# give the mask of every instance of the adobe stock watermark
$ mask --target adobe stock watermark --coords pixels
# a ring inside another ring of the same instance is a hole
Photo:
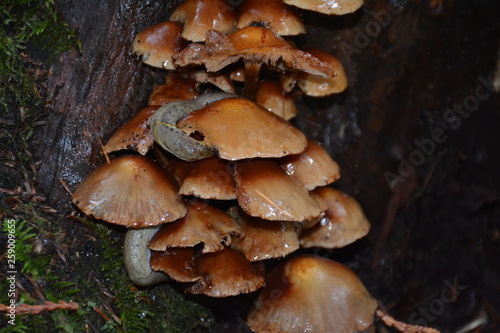
[[[457,283],[453,283],[448,280],[444,280],[443,283],[445,286],[441,291],[438,298],[434,298],[425,304],[422,305],[410,315],[409,319],[409,323],[413,325],[419,325],[425,327],[431,325],[438,317],[444,313],[446,305],[450,304],[456,300],[463,291],[467,289],[467,285],[461,285]]]
[[[375,38],[390,24],[394,15],[398,15],[404,10],[404,6],[402,4],[398,4],[394,1],[390,1],[388,4],[387,10],[380,10],[376,12],[372,10],[368,11],[368,14],[373,18],[365,24],[363,28],[357,27],[353,29],[355,33],[352,43],[344,41],[340,44],[340,49],[348,62],[352,62],[352,54],[360,54],[362,49],[366,48],[372,41]]]
[[[456,131],[462,124],[462,120],[468,118],[474,112],[478,110],[481,101],[488,99],[495,91],[493,84],[493,76],[491,75],[486,79],[480,75],[477,79],[478,83],[474,90],[474,94],[468,96],[460,103],[455,103],[452,108],[445,110],[442,115],[442,120],[447,124],[442,127],[437,127],[432,130],[430,137],[414,141],[415,148],[410,152],[406,158],[398,155],[399,164],[397,169],[397,173],[389,171],[384,172],[384,176],[392,192],[394,192],[398,184],[403,182],[415,172],[415,168],[421,165],[435,152],[437,145],[443,143],[448,139],[448,135],[444,132],[449,128]]]
[[[8,325],[15,325],[16,321],[16,277],[17,273],[16,266],[16,237],[15,239],[16,221],[13,219],[4,219],[4,226],[3,230],[7,233],[7,238],[5,256],[7,260],[7,271],[3,273],[8,277],[6,279],[8,282],[7,294],[9,301],[7,305],[6,314]]]

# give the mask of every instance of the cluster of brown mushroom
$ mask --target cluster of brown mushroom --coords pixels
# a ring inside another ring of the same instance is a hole
[[[340,178],[339,166],[320,145],[310,140],[288,121],[296,115],[296,106],[290,92],[297,87],[306,95],[322,96],[343,91],[348,85],[341,63],[334,57],[317,49],[300,50],[283,37],[305,33],[305,28],[294,6],[336,15],[352,12],[361,6],[361,0],[315,1],[283,0],[245,0],[235,9],[224,0],[185,0],[172,14],[169,21],[157,24],[141,32],[134,41],[133,50],[147,64],[168,71],[165,84],[156,87],[149,99],[149,106],[141,111],[114,134],[104,147],[106,154],[126,150],[96,169],[75,191],[73,201],[83,212],[108,222],[128,227],[124,249],[126,270],[134,283],[147,286],[170,278],[186,285],[186,292],[221,297],[253,292],[265,285],[248,320],[249,327],[256,332],[350,332],[363,330],[371,325],[377,305],[353,272],[335,261],[309,256],[298,256],[277,267],[265,278],[263,260],[285,257],[300,248],[321,247],[331,249],[345,246],[368,234],[369,223],[356,201],[340,191],[326,186]]]

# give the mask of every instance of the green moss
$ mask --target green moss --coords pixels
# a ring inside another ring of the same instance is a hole
[[[0,110],[5,111],[14,106],[27,108],[40,102],[39,94],[36,87],[35,78],[27,73],[27,59],[26,50],[31,45],[38,47],[52,58],[57,54],[75,46],[80,46],[75,34],[58,16],[55,9],[54,0],[0,0],[0,19],[3,23],[0,27]]]
[[[47,311],[36,315],[17,315],[16,326],[7,325],[7,317],[0,318],[0,332],[46,332],[48,326],[52,332],[163,332],[171,333],[208,332],[213,321],[209,311],[167,285],[140,289],[134,287],[124,269],[122,254],[123,233],[105,225],[84,219],[76,219],[57,221],[53,218],[46,218],[36,204],[28,204],[18,201],[14,210],[9,212],[0,210],[0,216],[4,214],[2,231],[0,235],[1,244],[8,234],[7,221],[11,219],[15,220],[14,238],[16,239],[15,256],[18,274],[16,278],[23,288],[17,288],[18,295],[16,305],[27,304],[43,304],[40,298],[57,303],[60,299],[67,302],[73,301],[79,304],[78,311],[64,310]],[[0,303],[7,305],[10,299],[5,292],[0,294]],[[74,232],[68,235],[62,223],[71,224]],[[1,279],[0,290],[8,290],[8,281]],[[8,271],[7,261],[3,260],[0,265],[3,272]]]

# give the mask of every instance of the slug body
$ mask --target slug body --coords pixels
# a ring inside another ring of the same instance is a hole
[[[127,230],[125,237],[123,254],[125,267],[130,279],[136,284],[140,286],[149,286],[168,280],[168,276],[164,273],[153,271],[150,267],[150,262],[151,252],[147,247],[148,242],[160,227],[160,225],[154,227],[135,229],[131,228]]]
[[[220,92],[218,93],[208,93],[200,96],[193,100],[183,100],[173,101],[164,105],[155,112],[151,118],[151,125],[154,138],[156,142],[166,150],[182,160],[190,162],[210,157],[215,154],[203,141],[199,141],[186,134],[177,128],[177,121],[194,111],[202,108],[213,102],[222,99],[237,96],[227,93]]]

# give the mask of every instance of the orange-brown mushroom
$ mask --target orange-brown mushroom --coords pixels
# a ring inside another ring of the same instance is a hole
[[[206,145],[217,150],[220,157],[227,160],[236,160],[257,157],[280,157],[290,154],[296,154],[302,152],[307,145],[307,141],[303,133],[286,121],[258,105],[246,99],[234,98],[227,98],[215,102],[201,109],[192,112],[177,123],[177,127],[187,134],[200,133],[203,137]]]
[[[301,221],[321,214],[321,212],[319,204],[298,181],[286,174],[280,166],[272,160],[266,159],[239,162],[236,167],[237,196],[239,204],[247,214],[268,220],[281,221]]]
[[[225,247],[224,250],[212,253],[203,254],[198,260],[198,270],[202,279],[185,290],[193,294],[204,294],[213,297],[223,297],[234,296],[239,294],[252,292],[260,288],[264,283],[264,278],[257,268],[252,265],[241,253],[233,249]]]
[[[362,209],[355,199],[351,197],[339,190],[328,187],[315,189],[314,193],[320,196],[327,205],[325,216],[316,224],[310,228],[305,228],[300,235],[300,241],[301,247],[341,248],[367,235],[370,228],[370,224],[365,215]]]
[[[283,0],[284,3],[295,6],[300,8],[317,12],[330,15],[342,15],[354,12],[358,9],[363,5],[363,0]]]
[[[108,141],[104,147],[104,151],[107,153],[120,150],[134,150],[138,152],[142,155],[145,155],[150,149],[154,142],[154,138],[150,128],[150,118],[160,106],[154,106],[142,109],[137,115],[126,123],[119,129],[118,129]]]
[[[224,161],[214,157],[193,162],[185,162],[177,159],[170,162],[168,168],[179,181],[180,185],[179,193],[183,195],[193,195],[200,198],[222,200],[233,200],[237,198],[236,193],[236,184],[234,178],[234,171],[232,167]]]
[[[292,96],[288,93],[284,91],[280,84],[275,81],[266,80],[260,83],[257,89],[255,100],[256,103],[264,107],[275,114],[287,120],[288,120],[296,116],[297,110],[295,102]]]
[[[166,21],[157,24],[146,29],[137,35],[133,44],[133,52],[143,57],[142,58],[143,62],[151,66],[171,70],[175,69],[172,56],[177,54],[189,43],[180,37],[182,29],[182,25],[176,22]]]
[[[238,250],[244,254],[249,261],[257,261],[274,258],[283,257],[293,252],[299,248],[299,244],[297,232],[297,223],[288,221],[278,222],[280,221],[269,221],[254,217],[249,216],[245,214],[237,207],[232,207],[228,212],[242,228],[245,237],[236,238],[230,247]]]
[[[305,33],[305,28],[299,16],[294,10],[293,8],[283,3],[282,0],[245,0],[238,8],[239,17],[236,28],[241,29],[250,25],[256,22],[264,25],[277,35],[286,36],[291,36]]]
[[[187,203],[187,214],[181,219],[172,223],[163,225],[152,238],[148,245],[149,249],[157,251],[163,251],[168,248],[175,247],[193,247],[199,243],[203,243],[203,253],[214,252],[222,250],[224,246],[231,244],[231,236],[238,236],[243,235],[242,228],[229,216],[222,211],[199,200],[194,200]]]
[[[151,269],[163,272],[175,280],[181,282],[192,282],[199,281],[201,278],[198,273],[196,259],[196,254],[194,248],[171,248],[164,251],[152,251],[151,255],[150,264]]]
[[[307,147],[302,153],[295,155],[290,155],[283,158],[280,163],[284,170],[291,176],[296,179],[309,190],[312,190],[317,187],[327,185],[339,179],[340,177],[340,167],[320,145],[309,139]]]
[[[206,31],[213,29],[224,33],[228,33],[235,29],[236,21],[236,17],[231,6],[224,0],[186,0],[178,6],[171,15],[170,20],[183,23],[184,27],[182,33],[182,37],[190,41],[201,42],[205,40]]]
[[[305,73],[296,73],[297,84],[304,93],[309,96],[319,97],[342,92],[348,87],[348,80],[343,66],[339,59],[328,53],[315,48],[308,48],[303,50],[308,52],[322,61],[329,64],[333,68],[337,75],[334,77],[327,77]]]
[[[166,76],[165,84],[161,85],[155,87],[149,98],[148,104],[151,106],[161,106],[172,101],[181,100],[190,100],[195,98],[198,94],[198,82],[194,79],[184,75],[174,74],[170,74]]]
[[[184,66],[192,64],[203,64],[209,72],[215,72],[243,58],[245,66],[245,84],[243,96],[250,99],[254,97],[258,82],[261,65],[266,64],[282,69],[297,69],[313,74],[333,77],[336,72],[327,64],[307,53],[299,50],[271,31],[265,28],[249,26],[234,32],[226,36],[222,33],[211,29],[207,34],[205,44],[192,43],[181,52],[176,58],[175,63],[180,66]]]
[[[327,333],[355,332],[364,330],[372,324],[377,306],[377,302],[370,294],[354,272],[342,264],[325,258],[310,256],[300,256],[286,261],[269,273],[266,277],[266,285],[260,293],[248,317],[247,322],[250,328],[257,333],[302,333],[306,332]]]
[[[105,221],[130,227],[140,227],[151,226],[174,221],[186,215],[186,209],[177,191],[177,186],[172,178],[147,158],[139,155],[131,155],[112,159],[110,163],[101,165],[88,176],[78,187],[73,195],[73,203],[86,214]]]

